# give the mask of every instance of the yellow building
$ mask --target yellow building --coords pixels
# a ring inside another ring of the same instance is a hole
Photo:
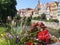
[[[58,13],[58,2],[54,2],[49,4],[50,14],[52,19],[57,19]]]

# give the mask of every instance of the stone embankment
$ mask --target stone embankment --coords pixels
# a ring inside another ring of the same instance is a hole
[[[40,21],[36,20],[33,20],[31,21],[36,23],[37,22],[42,22],[49,28],[56,29],[56,30],[60,29],[60,24],[59,23],[51,22]]]

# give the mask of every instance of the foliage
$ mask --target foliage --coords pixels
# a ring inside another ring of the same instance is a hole
[[[37,38],[37,35],[38,31],[37,27],[33,27],[33,30],[28,29],[31,31],[24,32],[23,27],[23,22],[22,20],[20,24],[22,25],[18,26],[17,24],[17,27],[11,27],[11,24],[10,24],[7,26],[9,29],[7,29],[12,31],[8,32],[5,33],[13,33],[10,35],[13,35],[13,39],[12,39],[7,36],[8,37],[4,37],[3,42],[2,40],[1,45],[17,45],[19,44],[24,45],[25,42],[29,42],[28,43],[32,40],[30,39],[33,39],[33,42],[38,43],[38,41],[33,38]],[[21,39],[19,36],[20,40],[18,44],[16,44],[16,42],[16,35],[22,36],[21,37]],[[31,17],[27,17],[29,18],[26,18],[26,22],[27,20],[26,24],[29,23],[30,25],[32,24],[30,24],[31,22]],[[50,30],[52,30],[51,28]],[[39,23],[38,22],[38,24],[39,24]],[[11,28],[12,29],[10,29],[10,28]],[[26,30],[25,29],[25,31],[26,31]],[[53,32],[52,31],[52,33],[53,33]],[[4,44],[4,43],[5,43],[6,44]],[[30,21],[30,23],[29,22]]]
[[[16,36],[13,37],[11,37],[12,35],[10,35],[10,34],[8,35],[8,34],[5,33],[5,35],[4,34],[2,34],[3,36],[0,37],[0,45],[16,45]],[[9,35],[10,35],[10,36]]]
[[[15,7],[17,3],[16,4],[16,0],[0,0],[0,17],[3,22],[6,22],[7,16],[11,16],[13,19],[13,15],[14,17],[15,15],[17,11],[16,12],[16,7]]]
[[[57,19],[53,19],[52,21],[58,23],[59,21]]]
[[[6,31],[6,28],[4,27],[0,27],[0,34]]]
[[[5,39],[0,38],[0,45],[7,45],[7,43]]]
[[[11,30],[11,24],[6,24],[6,32],[10,32]]]
[[[31,25],[31,21],[32,17],[30,16],[31,17],[26,17],[26,21],[25,19],[26,23],[26,25],[29,25],[27,26]]]
[[[60,36],[60,30],[59,28],[58,33]]]
[[[14,19],[20,20],[21,19],[20,15],[16,14],[18,15],[15,15]]]
[[[42,20],[46,20],[46,14],[44,12],[42,15],[41,13],[41,18]]]
[[[58,23],[60,22],[56,19],[48,19],[50,20],[45,20],[43,21],[50,22],[54,22]]]
[[[42,18],[39,16],[37,17],[32,18],[35,20],[40,20]]]

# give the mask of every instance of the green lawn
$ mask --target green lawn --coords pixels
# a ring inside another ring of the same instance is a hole
[[[4,38],[0,37],[0,45],[7,45],[7,43]],[[4,32],[5,32],[6,28],[5,27],[1,27],[0,25],[0,34]]]
[[[0,27],[0,34],[4,32],[6,29],[5,27]]]
[[[0,39],[0,45],[7,45],[7,43],[5,39],[1,38]]]

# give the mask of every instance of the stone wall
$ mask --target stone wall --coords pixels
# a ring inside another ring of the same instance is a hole
[[[59,23],[51,22],[40,21],[38,22],[43,22],[48,28],[57,29],[57,31],[60,27],[60,24]],[[32,22],[36,22],[35,23],[39,21],[37,20],[32,20]]]

